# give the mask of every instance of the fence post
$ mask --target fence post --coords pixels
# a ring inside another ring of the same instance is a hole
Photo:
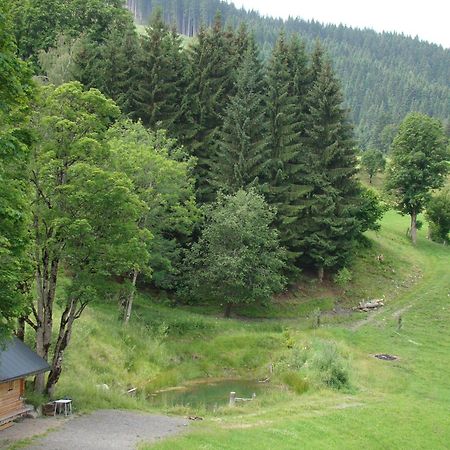
[[[234,392],[230,392],[229,402],[229,406],[235,406],[236,398],[236,393]]]

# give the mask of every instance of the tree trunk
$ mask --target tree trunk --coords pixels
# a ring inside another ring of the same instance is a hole
[[[127,325],[129,321],[131,315],[132,307],[134,299],[136,283],[138,275],[138,271],[135,269],[133,270],[132,285],[132,289],[130,293],[129,294],[126,306],[126,309],[124,317],[124,324]]]
[[[323,282],[324,274],[324,267],[322,266],[321,265],[318,269],[318,279],[321,284]]]
[[[232,302],[227,302],[226,305],[224,315],[225,318],[230,318],[232,307]]]
[[[38,265],[36,272],[36,279],[38,288],[37,311],[36,348],[36,353],[48,362],[52,337],[53,321],[53,307],[56,290],[57,276],[59,264],[59,259],[53,259],[49,263],[48,251],[44,250],[42,259]],[[35,379],[35,391],[41,393],[44,391],[45,381],[45,374],[38,374]]]
[[[55,346],[55,349],[52,361],[51,368],[46,384],[45,391],[51,398],[54,393],[55,386],[59,379],[61,374],[64,356],[65,351],[70,342],[72,331],[74,321],[79,318],[86,305],[86,303],[79,305],[77,299],[70,299],[67,304],[65,309],[61,317],[58,336]]]
[[[414,211],[411,215],[411,222],[410,231],[411,239],[414,245],[416,244],[417,240],[417,213],[415,212]]]
[[[23,342],[24,341],[25,333],[25,324],[26,326],[25,317],[23,316],[18,319],[17,329],[15,334],[17,338]]]
[[[40,356],[44,358],[44,338],[45,308],[45,293],[46,289],[45,280],[45,276],[43,276],[43,271],[40,263],[42,259],[38,257],[36,259],[37,263],[36,274],[37,296],[37,311],[36,345],[36,353]],[[43,393],[45,385],[45,374],[39,374],[35,376],[34,385],[35,392]]]

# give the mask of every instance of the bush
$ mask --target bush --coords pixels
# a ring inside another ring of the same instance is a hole
[[[343,288],[344,287],[352,280],[352,274],[350,270],[345,267],[344,267],[335,274],[334,278],[334,282],[339,286]]]
[[[365,187],[361,185],[360,190],[359,204],[356,216],[360,225],[360,235],[368,230],[378,231],[381,227],[379,222],[388,208],[387,204],[383,201],[378,193],[371,189]]]
[[[328,386],[335,389],[340,389],[349,386],[349,374],[347,364],[346,362],[339,353],[335,343],[321,343],[316,351],[315,351],[311,361],[311,367],[317,374],[323,383]]]
[[[444,189],[432,197],[427,207],[426,217],[429,222],[429,234],[431,239],[436,242],[443,243],[449,243],[450,221],[450,189]]]
[[[36,408],[45,404],[49,401],[49,398],[43,394],[39,393],[36,392],[32,390],[32,386],[30,386],[30,390],[27,389],[25,394],[26,402],[26,403],[31,405],[35,407]]]
[[[319,386],[325,386],[334,389],[341,389],[350,387],[349,367],[347,361],[340,353],[336,345],[332,342],[317,340],[310,345],[296,346],[277,363],[277,370],[281,375],[281,380],[296,392],[303,392],[312,384]]]
[[[291,371],[292,372],[287,372],[282,375],[282,379],[285,384],[292,390],[297,394],[301,394],[307,391],[309,387],[308,381],[304,378],[297,372]]]

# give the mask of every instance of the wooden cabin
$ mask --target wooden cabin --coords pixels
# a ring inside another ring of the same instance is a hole
[[[40,357],[20,340],[14,337],[13,339],[0,345],[0,427],[29,412],[30,408],[26,407],[23,397],[25,388],[25,378],[51,370],[46,361]]]

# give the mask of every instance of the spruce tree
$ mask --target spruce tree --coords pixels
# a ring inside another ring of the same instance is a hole
[[[236,93],[231,99],[224,116],[223,125],[219,134],[218,150],[213,166],[215,187],[229,193],[233,193],[242,188],[246,189],[251,186],[256,186],[262,183],[267,159],[267,127],[265,119],[264,91],[265,87],[263,72],[258,50],[254,40],[250,40],[246,51],[244,52],[242,65],[237,72],[235,87]]]
[[[139,54],[139,42],[134,24],[130,24],[125,29],[112,27],[103,44],[99,45],[86,39],[82,40],[83,49],[77,57],[78,69],[76,78],[89,88],[96,87],[103,93],[114,100],[124,113],[130,113],[134,107],[134,93],[136,89],[137,77],[137,58]]]
[[[249,47],[255,47],[255,41],[254,36],[249,33],[246,22],[242,22],[239,26],[235,33],[232,37],[234,49],[234,54],[236,59],[234,63],[235,67],[239,67],[243,62],[245,58],[246,52]]]
[[[324,54],[324,50],[320,42],[321,41],[316,41],[311,57],[310,70],[310,82],[313,83],[318,80],[319,75],[322,71],[322,69],[324,62],[325,55]]]
[[[213,28],[209,30],[201,29],[191,53],[191,73],[192,79],[188,92],[190,103],[192,127],[194,132],[191,138],[185,142],[192,155],[198,159],[195,171],[197,190],[197,198],[200,204],[214,200],[215,191],[212,185],[212,176],[211,172],[213,155],[217,145],[218,133],[222,124],[224,112],[228,104],[229,99],[234,87],[234,71],[233,44],[228,33],[223,32],[221,17],[217,14]]]
[[[182,95],[180,84],[184,79],[180,62],[181,48],[180,38],[164,23],[161,10],[157,9],[153,15],[141,44],[141,50],[138,60],[137,90],[135,96],[134,116],[142,120],[145,126],[155,128],[164,128],[170,132],[175,131],[174,125],[180,113],[182,101]]]
[[[287,250],[288,258],[292,261],[298,256],[297,249],[298,236],[293,225],[298,214],[298,202],[303,192],[303,187],[299,185],[298,174],[300,167],[298,162],[301,149],[299,137],[299,125],[296,112],[296,97],[291,91],[291,76],[289,68],[288,48],[286,44],[284,34],[281,34],[274,49],[268,66],[267,77],[267,86],[266,107],[268,127],[269,165],[268,163],[266,196],[269,203],[277,208],[277,214],[275,224],[280,234],[280,241]]]
[[[343,100],[339,83],[334,74],[330,63],[324,60],[320,49],[316,49],[313,60],[313,72],[315,80],[309,94],[309,108],[308,125],[306,129],[306,141],[305,166],[309,168],[303,175],[305,183],[311,187],[304,199],[305,207],[298,219],[298,228],[302,237],[300,244],[303,255],[302,260],[304,264],[314,267],[318,271],[319,279],[323,279],[325,269],[343,266],[348,260],[352,250],[352,244],[358,233],[359,225],[356,217],[359,192],[359,187],[355,177],[356,171],[356,155],[352,138],[352,129],[348,121],[347,112],[342,105]]]
[[[303,42],[299,39],[298,35],[293,35],[289,43],[288,50],[288,63],[291,80],[290,84],[289,93],[294,96],[296,101],[295,108],[296,119],[298,123],[298,131],[300,135],[300,139],[304,141],[305,131],[307,124],[306,117],[308,113],[308,101],[307,96],[311,86],[312,76],[312,71],[309,65],[309,59]]]

